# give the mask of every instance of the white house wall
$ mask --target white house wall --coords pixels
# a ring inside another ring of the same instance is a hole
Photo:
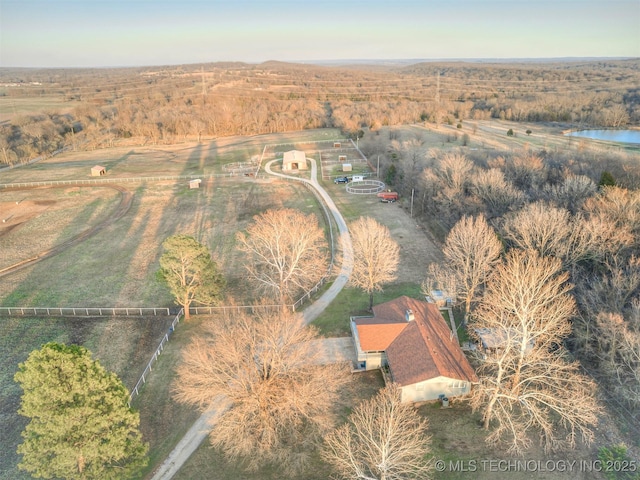
[[[365,370],[370,370],[379,369],[387,365],[387,360],[385,352],[366,352],[361,349],[359,336],[355,322],[352,319],[350,323],[352,334],[352,338],[354,342],[354,346],[356,351],[357,367],[360,367],[364,362],[365,366]]]
[[[467,381],[462,381],[445,377],[438,377],[429,380],[401,387],[402,393],[402,402],[416,402],[439,399],[441,394],[449,398],[465,394],[470,391],[471,384]]]

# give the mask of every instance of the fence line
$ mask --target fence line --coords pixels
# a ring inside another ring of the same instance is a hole
[[[182,308],[180,310],[172,322],[167,333],[165,334],[156,350],[144,370],[141,376],[130,394],[128,403],[130,407],[134,394],[139,396],[139,390],[146,382],[146,377],[152,370],[152,366],[164,349],[165,344],[168,342],[170,334],[174,331],[176,326],[179,322],[181,317],[184,312]]]
[[[220,306],[204,306],[190,307],[189,310],[190,314],[197,315],[212,315],[216,313],[239,312],[245,310],[247,310],[252,313],[258,310],[267,309],[273,309],[278,310],[292,306],[284,305],[277,305],[242,305]]]
[[[330,140],[332,139],[320,140],[312,140],[295,142],[268,144],[264,146],[266,147],[275,149],[275,147],[289,146],[304,145],[316,144],[329,143],[348,143],[349,139],[344,138],[340,139],[336,139]]]
[[[164,307],[0,307],[0,317],[40,317],[44,316],[55,317],[96,317],[105,316],[109,317],[116,316],[170,316],[176,314],[176,310]],[[211,315],[217,313],[238,312],[246,310],[252,312],[263,309],[276,309],[289,308],[293,310],[305,299],[309,298],[310,294],[315,293],[325,280],[321,280],[317,285],[307,292],[296,303],[289,305],[234,305],[212,306],[190,306],[189,313],[195,315]]]
[[[382,192],[386,186],[385,183],[378,180],[370,180],[366,180],[353,182],[347,184],[346,189],[347,192],[353,194],[372,194]],[[371,188],[358,188],[361,186],[371,186]]]
[[[229,178],[244,175],[240,173],[226,173],[224,174],[194,175],[160,176],[142,177],[108,178],[93,179],[65,180],[30,182],[25,182],[5,184],[0,184],[0,189],[46,186],[85,185],[94,185],[120,183],[139,183],[163,181],[174,180],[185,180],[215,178]]]
[[[168,316],[172,315],[171,309],[164,307],[0,307],[0,316],[34,316],[71,317],[110,316],[159,316],[161,315]]]

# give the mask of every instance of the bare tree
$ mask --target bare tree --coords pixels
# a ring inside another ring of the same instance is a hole
[[[197,336],[184,352],[174,389],[175,398],[181,403],[194,405],[206,410],[217,402],[222,394],[230,400],[231,406],[217,421],[210,435],[212,445],[220,448],[230,459],[241,459],[249,470],[267,464],[273,464],[283,471],[289,473],[302,471],[313,452],[313,447],[333,425],[332,410],[338,399],[337,391],[348,377],[343,365],[323,365],[323,351],[315,341],[317,334],[313,328],[304,326],[301,316],[285,310],[270,310],[256,308],[254,313],[235,313],[203,326],[203,333]]]
[[[542,202],[536,202],[528,205],[520,211],[506,217],[503,227],[504,236],[512,242],[517,247],[524,250],[535,250],[542,256],[553,256],[566,261],[571,253],[572,236],[574,231],[571,220],[571,215],[567,210],[551,206]]]
[[[391,385],[382,390],[373,398],[358,405],[350,416],[348,422],[334,431],[325,438],[324,458],[333,465],[336,472],[341,478],[369,480],[397,480],[415,478],[428,479],[432,466],[425,458],[430,451],[430,437],[426,435],[427,421],[418,415],[413,405],[401,403],[401,395],[398,387]]]
[[[595,340],[599,363],[598,367],[617,396],[635,407],[640,405],[640,322],[637,313],[640,305],[637,300],[633,303],[635,312],[627,321],[620,313],[601,313],[597,315],[595,324],[596,330],[591,338]]]
[[[538,154],[529,150],[525,150],[508,159],[505,161],[505,172],[508,179],[520,190],[526,191],[530,189],[537,189],[542,183],[546,175],[544,161]]]
[[[588,177],[583,175],[568,175],[560,185],[546,186],[544,190],[546,197],[553,202],[559,207],[568,209],[571,213],[575,214],[581,207],[584,202],[589,198],[595,195],[597,188],[596,184]]]
[[[517,208],[524,203],[525,197],[523,193],[518,190],[509,182],[505,180],[503,172],[495,167],[488,170],[480,170],[476,172],[471,181],[471,190],[485,205],[490,216],[497,216],[501,215],[508,210]]]
[[[494,231],[482,216],[474,217],[465,216],[453,227],[447,236],[443,250],[447,267],[456,277],[456,283],[458,290],[458,295],[464,302],[465,321],[470,311],[472,302],[476,297],[480,288],[493,267],[498,261],[502,250],[502,246]]]
[[[573,448],[578,433],[588,444],[594,437],[589,425],[595,424],[599,410],[595,398],[595,385],[580,373],[578,363],[567,361],[567,353],[561,345],[571,330],[569,319],[575,310],[574,301],[569,292],[571,287],[567,283],[568,273],[560,273],[561,261],[555,258],[541,257],[534,251],[513,250],[508,254],[504,263],[497,266],[488,282],[483,299],[474,314],[474,327],[492,335],[497,342],[479,358],[479,384],[473,388],[471,403],[473,409],[482,411],[484,428],[493,430],[486,440],[492,443],[505,443],[510,452],[521,453],[530,446],[530,434],[535,430],[539,435],[546,452],[564,444],[558,433],[566,432],[565,443]]]
[[[504,236],[519,248],[536,250],[541,256],[553,256],[562,260],[565,266],[571,266],[582,260],[589,259],[601,262],[610,254],[616,253],[622,248],[630,244],[633,238],[626,225],[619,226],[599,212],[595,212],[587,217],[580,215],[572,216],[568,210],[551,206],[543,202],[536,202],[528,205],[521,210],[505,218],[503,229]]]
[[[297,294],[305,291],[314,286],[327,272],[327,245],[323,230],[319,227],[317,218],[314,214],[304,215],[300,210],[288,209],[272,209],[254,217],[254,223],[247,228],[246,233],[239,232],[237,236],[238,248],[247,255],[245,267],[260,291],[277,298],[283,305]]]
[[[617,228],[626,227],[637,236],[640,231],[640,191],[634,191],[619,187],[604,187],[599,195],[589,199],[585,202],[584,209],[593,216],[603,217],[611,220]]]
[[[369,294],[369,311],[373,306],[373,291],[382,291],[382,285],[396,279],[396,273],[399,261],[399,245],[392,239],[388,228],[369,217],[362,217],[351,224],[350,231],[352,239],[354,259],[353,270],[349,282]]]
[[[437,174],[443,181],[447,187],[455,192],[461,192],[470,180],[470,174],[473,168],[473,163],[466,158],[464,154],[452,153],[445,153],[439,161]]]

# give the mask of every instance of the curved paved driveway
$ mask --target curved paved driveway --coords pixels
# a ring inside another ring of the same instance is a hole
[[[318,299],[304,310],[303,316],[306,324],[310,323],[317,318],[320,314],[335,298],[349,280],[353,267],[353,252],[351,238],[345,221],[332,199],[324,189],[320,185],[317,180],[317,165],[315,159],[309,159],[311,162],[311,180],[303,179],[273,172],[270,165],[277,160],[272,160],[265,165],[265,171],[272,175],[289,179],[305,183],[313,187],[322,198],[336,222],[338,228],[340,248],[342,252],[342,263],[340,272],[330,288]]]
[[[272,175],[294,180],[309,184],[319,193],[335,220],[339,230],[339,241],[342,252],[342,263],[340,272],[330,288],[318,299],[304,310],[303,316],[305,324],[309,324],[319,316],[348,282],[353,266],[353,249],[347,225],[332,199],[317,181],[317,166],[314,159],[310,159],[312,164],[311,173],[311,181],[273,172],[270,167],[275,160],[265,164],[265,171]],[[180,441],[154,474],[151,480],[169,480],[174,476],[212,430],[216,418],[223,413],[230,405],[226,398],[221,397],[214,408],[204,413],[200,417]],[[350,360],[356,356],[350,338],[317,340],[324,344],[324,351],[328,352],[326,362],[332,362]]]

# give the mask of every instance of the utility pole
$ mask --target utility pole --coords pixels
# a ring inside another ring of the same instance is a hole
[[[410,212],[410,216],[412,219],[413,213],[412,215],[413,209],[414,197],[414,193],[415,189],[413,188],[412,187],[411,196]]]

